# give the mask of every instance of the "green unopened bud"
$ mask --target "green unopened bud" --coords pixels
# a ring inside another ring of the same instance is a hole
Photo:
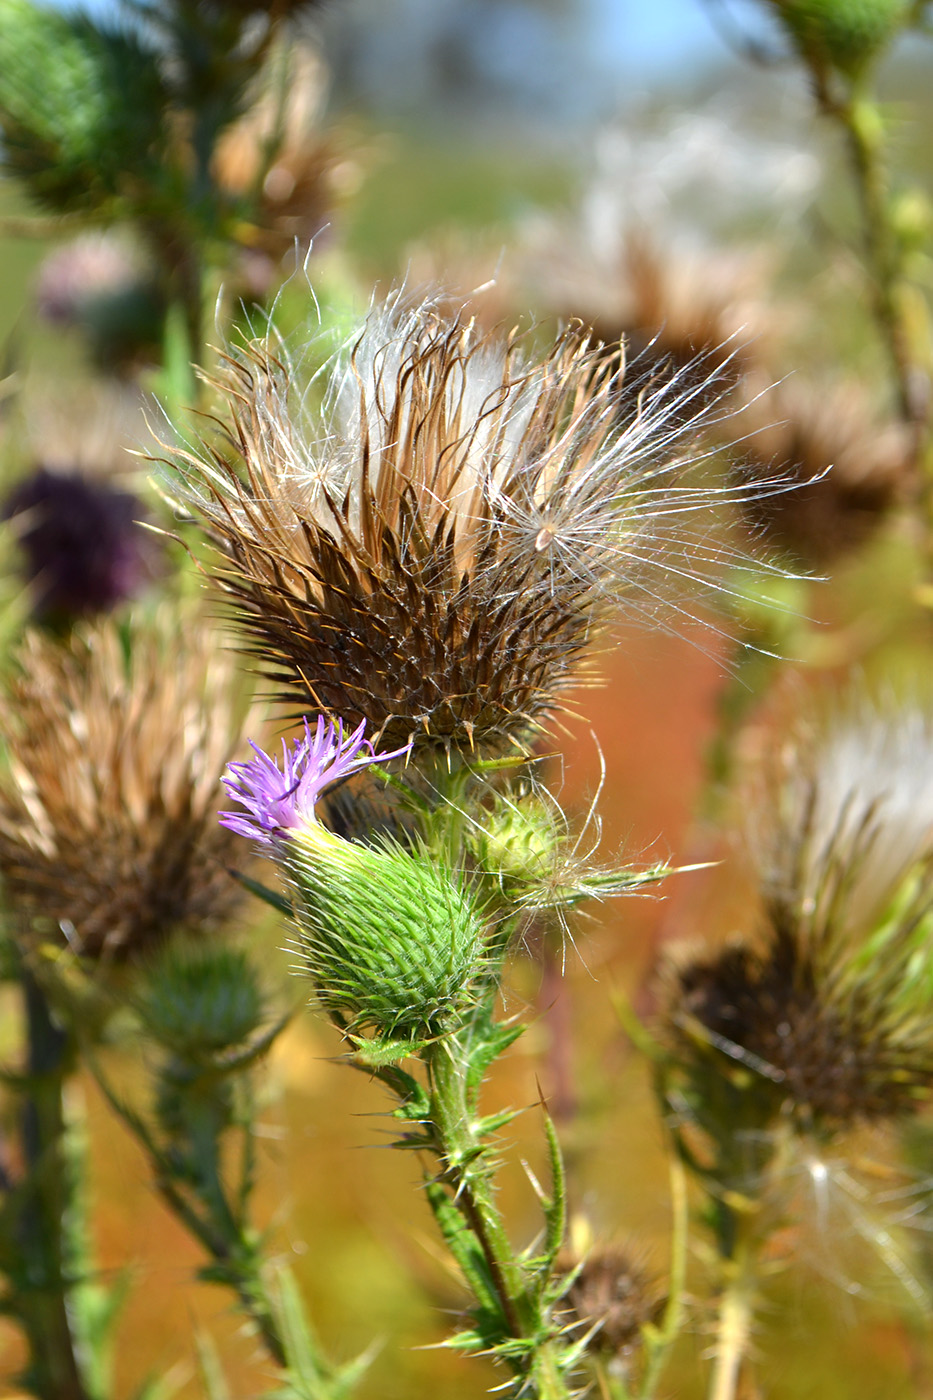
[[[198,1058],[240,1046],[254,1034],[264,1018],[264,1004],[254,971],[243,952],[221,947],[196,948],[170,945],[147,974],[138,1005],[143,1021],[154,1038],[178,1056]]]
[[[507,890],[535,885],[549,879],[554,868],[562,834],[557,830],[553,811],[535,798],[522,798],[514,801],[501,800],[484,818],[482,827],[476,828],[471,839],[474,854],[482,870],[497,879],[501,886]]]
[[[818,71],[828,66],[851,79],[857,78],[906,22],[911,8],[910,0],[770,0],[802,58]]]
[[[369,846],[341,839],[315,822],[295,831],[289,840],[288,867],[294,886],[294,906],[304,966],[315,985],[322,1005],[356,1029],[371,1028],[381,1034],[408,1036],[437,1033],[456,1010],[481,957],[482,923],[469,894],[425,857],[390,844]]]

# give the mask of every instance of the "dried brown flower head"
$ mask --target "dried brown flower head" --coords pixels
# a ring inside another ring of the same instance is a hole
[[[765,794],[766,805],[753,838],[766,917],[766,934],[756,945],[734,945],[668,969],[667,1030],[678,1056],[700,1073],[709,1071],[745,1081],[747,1100],[757,1099],[763,1120],[790,1113],[807,1127],[830,1129],[860,1121],[894,1117],[915,1110],[933,1089],[933,976],[929,948],[933,909],[933,728],[917,710],[905,710],[887,717],[863,715],[816,739],[789,746]]]
[[[6,749],[7,771],[0,787],[0,873],[18,934],[67,940],[80,954],[115,960],[143,952],[177,927],[197,930],[225,919],[237,895],[223,862],[234,859],[235,838],[218,825],[219,775],[239,739],[231,666],[204,625],[189,622],[183,629],[138,624],[126,633],[109,624],[78,632],[66,646],[39,634],[26,635],[0,711],[0,736]]]
[[[750,430],[742,443],[743,467],[751,476],[779,474],[798,488],[774,496],[765,502],[762,497],[748,498],[751,521],[782,547],[813,566],[822,567],[840,553],[859,544],[893,507],[903,500],[910,485],[912,448],[909,434],[900,423],[879,424],[866,406],[864,391],[852,384],[817,389],[790,379],[756,398],[752,411],[765,425]]]
[[[173,454],[187,469],[184,498],[206,522],[222,558],[211,570],[235,604],[264,670],[282,684],[300,709],[335,713],[351,726],[366,718],[375,743],[394,749],[409,739],[447,749],[493,751],[528,737],[557,708],[597,630],[622,604],[654,614],[658,594],[690,577],[715,574],[724,561],[721,545],[708,539],[718,502],[730,492],[687,476],[691,392],[674,384],[643,396],[637,417],[620,420],[621,373],[583,333],[571,329],[537,362],[519,340],[480,334],[471,323],[439,316],[431,304],[406,311],[397,299],[374,313],[350,351],[334,367],[322,425],[305,410],[306,394],[295,366],[264,341],[228,355],[217,389],[229,405],[229,438]]]
[[[618,1245],[592,1249],[576,1270],[564,1298],[580,1326],[590,1334],[589,1349],[615,1356],[629,1353],[639,1345],[643,1328],[650,1323],[657,1323],[664,1305],[664,1294],[637,1254]]]
[[[605,303],[593,323],[597,334],[609,344],[624,339],[629,357],[637,356],[643,373],[668,374],[678,372],[705,384],[710,395],[735,388],[753,362],[752,342],[761,329],[754,299],[751,267],[737,255],[715,258],[670,251],[643,235],[631,235],[623,248],[615,308],[607,314]]]

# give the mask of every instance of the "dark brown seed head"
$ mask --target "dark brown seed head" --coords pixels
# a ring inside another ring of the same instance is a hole
[[[789,1113],[806,1126],[828,1129],[867,1120],[897,1117],[917,1108],[933,1092],[933,1002],[929,929],[933,913],[933,729],[920,711],[905,708],[886,716],[864,712],[785,746],[761,790],[751,837],[765,915],[763,936],[756,943],[733,946],[668,969],[665,1024],[676,1058],[689,1067],[698,1086],[708,1074],[725,1076],[758,1100],[761,1119]]]
[[[752,523],[781,547],[814,567],[823,567],[836,556],[862,542],[893,507],[904,500],[911,484],[911,446],[908,433],[897,423],[880,424],[866,408],[863,392],[852,385],[816,390],[790,380],[759,396],[750,412],[765,424],[749,431],[742,443],[742,469],[752,477],[780,475],[796,488],[770,497],[749,498],[748,508]]]
[[[592,1250],[584,1259],[567,1291],[565,1298],[582,1330],[592,1333],[588,1346],[592,1350],[615,1356],[628,1353],[640,1344],[642,1328],[658,1321],[664,1305],[664,1297],[655,1280],[637,1257],[624,1248],[609,1246]]]
[[[805,950],[791,936],[777,934],[764,948],[739,945],[680,968],[673,979],[666,1021],[681,1054],[718,1066],[726,1075],[744,1069],[756,1095],[771,1106],[763,1110],[775,1118],[790,1111],[801,1127],[829,1130],[863,1121],[894,1118],[915,1110],[933,1087],[933,1037],[900,1025],[888,1000],[873,994],[870,986],[855,986],[840,996],[825,971],[807,961]]]
[[[237,890],[223,865],[236,859],[236,838],[218,825],[219,776],[238,739],[231,669],[206,627],[189,622],[183,630],[134,627],[127,638],[110,624],[81,632],[65,646],[37,634],[28,635],[19,652],[0,712],[0,735],[6,748],[8,768],[0,789],[0,870],[8,902],[24,937],[68,941],[81,955],[118,960],[146,950],[178,927],[198,931],[221,922],[230,912]]]
[[[229,438],[174,455],[189,468],[184,497],[205,520],[222,559],[211,570],[234,603],[264,670],[283,685],[300,710],[329,711],[353,726],[365,718],[378,745],[395,748],[409,740],[447,750],[492,752],[525,743],[560,705],[598,628],[622,603],[651,611],[664,585],[717,568],[722,552],[704,542],[721,490],[684,481],[684,394],[647,393],[634,420],[620,421],[621,372],[579,331],[567,332],[544,358],[534,363],[520,342],[479,334],[473,325],[440,316],[430,304],[407,312],[395,301],[373,315],[350,354],[337,362],[322,426],[309,420],[297,371],[262,342],[228,358],[217,388],[229,406]]]

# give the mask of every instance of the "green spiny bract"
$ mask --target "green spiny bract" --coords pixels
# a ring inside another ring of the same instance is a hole
[[[394,1036],[431,1034],[443,1029],[464,999],[464,991],[481,961],[482,923],[473,899],[441,868],[390,843],[367,845],[345,841],[316,824],[292,834],[285,863],[293,884],[295,914],[302,965],[315,984],[321,1004],[342,1023]]]
[[[906,22],[911,7],[908,0],[771,0],[772,5],[802,58],[817,72],[829,67],[854,81],[883,49]]]
[[[224,947],[198,948],[170,945],[146,976],[138,1004],[142,1020],[153,1038],[182,1059],[204,1057],[242,1045],[256,1033],[264,1017],[265,1008],[254,970],[243,952]]]

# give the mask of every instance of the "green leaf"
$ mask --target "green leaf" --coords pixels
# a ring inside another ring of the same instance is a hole
[[[548,1146],[552,1188],[551,1198],[543,1204],[546,1223],[544,1266],[541,1272],[542,1281],[546,1282],[558,1254],[564,1243],[567,1221],[567,1201],[566,1178],[562,1152],[553,1119],[545,1111],[544,1122]]]
[[[229,874],[248,891],[278,911],[290,917],[294,915],[291,903],[284,897],[243,873],[231,867],[227,867]]]
[[[501,1309],[496,1287],[480,1244],[461,1211],[445,1187],[436,1181],[428,1179],[425,1186],[428,1201],[446,1243],[484,1314],[496,1319],[495,1331],[499,1333],[508,1332],[508,1323]]]
[[[523,1034],[525,1026],[517,1021],[497,1022],[493,1019],[493,998],[486,998],[474,1011],[464,1028],[457,1033],[458,1056],[466,1071],[466,1089],[471,1107],[475,1104],[483,1079],[493,1062]]]

